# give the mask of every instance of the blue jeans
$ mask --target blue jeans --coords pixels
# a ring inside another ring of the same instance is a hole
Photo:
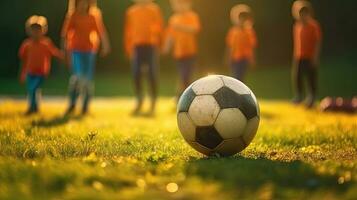
[[[134,80],[135,92],[139,104],[141,104],[143,99],[142,82],[142,72],[144,67],[147,67],[147,74],[149,79],[150,94],[153,101],[153,102],[156,100],[157,96],[157,78],[158,58],[157,51],[156,47],[148,45],[142,45],[135,47],[134,52],[134,54],[132,60],[132,71]]]
[[[177,66],[180,77],[180,81],[182,88],[181,87],[179,93],[179,97],[183,91],[191,84],[191,78],[193,70],[193,68],[195,64],[195,57],[193,56],[184,58],[178,59],[176,59]]]
[[[92,52],[86,52],[72,51],[72,74],[70,80],[69,86],[70,104],[71,107],[75,107],[78,98],[81,94],[83,97],[83,110],[87,109],[91,98],[94,92],[94,84],[93,82],[95,66],[96,58],[96,54]]]
[[[245,75],[249,64],[249,61],[246,59],[242,59],[240,60],[233,60],[231,63],[232,70],[234,78],[235,78],[241,81],[242,82],[244,82]]]
[[[34,75],[32,75],[28,74],[27,77],[26,82],[27,80],[27,88],[29,104],[29,110],[34,111],[38,111],[38,98],[39,92],[44,81],[44,76]]]

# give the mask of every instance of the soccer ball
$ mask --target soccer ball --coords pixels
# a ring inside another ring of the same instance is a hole
[[[208,156],[213,155],[230,156],[242,151],[249,145],[255,136],[260,122],[260,114],[259,105],[256,98],[251,90],[243,83],[233,78],[220,75],[212,75],[198,80],[186,89],[180,98],[178,105],[177,118],[179,129],[186,142],[197,151]]]

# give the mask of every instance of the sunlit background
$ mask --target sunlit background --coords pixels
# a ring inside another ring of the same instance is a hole
[[[232,6],[238,3],[248,3],[254,11],[256,29],[259,42],[257,52],[258,70],[248,75],[248,84],[252,86],[259,96],[270,98],[286,98],[291,94],[289,82],[289,68],[291,64],[292,52],[292,30],[293,20],[291,16],[291,10],[292,0],[279,0],[269,1],[253,0],[247,1],[227,0],[223,1],[211,0],[195,0],[195,8],[201,17],[203,28],[199,41],[200,45],[200,52],[198,58],[198,76],[210,73],[227,73],[229,68],[223,65],[224,43],[226,34],[230,25],[229,11]],[[323,31],[322,70],[320,74],[321,89],[320,96],[333,95],[349,96],[357,90],[353,80],[356,73],[355,60],[357,40],[355,34],[357,26],[354,20],[357,16],[355,10],[357,3],[353,1],[314,0],[312,2],[315,8],[316,18],[320,21]],[[67,7],[67,1],[29,0],[1,1],[0,21],[1,55],[0,75],[1,79],[16,78],[19,70],[19,61],[17,57],[17,49],[25,37],[24,24],[27,18],[34,14],[45,15],[49,20],[49,35],[59,46],[59,35]],[[131,84],[125,79],[131,79],[128,73],[130,69],[128,60],[124,57],[123,44],[123,25],[125,9],[133,3],[129,0],[98,0],[99,5],[103,12],[104,19],[108,29],[113,50],[109,57],[98,60],[97,74],[106,73],[117,74],[123,82],[122,84]],[[170,57],[163,57],[161,64],[161,74],[174,74],[176,69]],[[131,95],[131,92],[125,92],[119,88],[117,90],[105,91],[97,90],[98,95]],[[55,63],[52,76],[57,77],[61,76],[60,80],[64,81],[66,70]],[[167,20],[171,12],[168,0],[158,0]],[[55,87],[62,95],[66,89],[65,83],[52,83],[48,84]],[[19,86],[13,83],[12,89],[2,89],[1,93],[12,94],[14,90],[21,90]],[[162,95],[172,95],[171,91],[174,87],[172,82],[172,87],[160,90]],[[272,94],[266,90],[279,90],[286,95]],[[100,75],[97,79],[98,87],[110,78],[100,81]],[[50,94],[57,93],[48,88]],[[287,83],[282,86],[281,82]]]

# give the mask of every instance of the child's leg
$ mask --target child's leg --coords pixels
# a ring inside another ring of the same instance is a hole
[[[80,90],[80,81],[82,74],[82,61],[81,54],[78,52],[73,52],[72,55],[71,60],[72,58],[72,73],[69,84],[69,90],[70,102],[69,111],[72,111],[75,107],[77,100],[79,96]]]
[[[38,110],[38,99],[39,90],[43,82],[43,78],[42,76],[28,75],[27,78],[28,100],[29,98],[29,112],[37,112]]]
[[[293,66],[292,71],[292,78],[294,87],[295,95],[294,99],[293,100],[294,103],[300,103],[303,99],[303,85],[304,67],[304,61],[300,60],[299,60],[295,66]]]
[[[183,92],[191,83],[191,75],[193,70],[194,64],[194,60],[196,60],[192,57],[189,58],[182,59],[178,59],[177,61],[177,65],[180,77],[180,82],[178,94],[178,97],[180,97]]]
[[[307,103],[308,107],[312,107],[317,97],[317,84],[318,80],[317,75],[317,69],[315,66],[314,67],[310,61],[307,66],[307,80],[309,95],[307,100],[309,101]]]
[[[242,82],[244,82],[244,79],[245,75],[248,65],[248,60],[244,59],[236,61],[232,61],[232,67],[233,75],[234,77]]]
[[[89,105],[92,95],[93,97],[94,91],[94,83],[93,81],[95,68],[96,54],[94,53],[83,53],[83,64],[84,69],[83,74],[83,79],[81,82],[82,86],[83,98],[83,102],[82,113],[86,113],[88,110]]]
[[[151,112],[154,112],[156,106],[157,92],[158,83],[157,79],[158,67],[159,66],[158,62],[157,51],[155,47],[152,47],[148,49],[148,56],[149,61],[148,63],[149,83],[150,87],[151,105]]]
[[[134,51],[134,54],[132,60],[132,71],[134,82],[134,90],[137,100],[137,106],[135,110],[135,112],[139,112],[141,109],[143,101],[142,81],[142,70],[141,70],[143,63],[144,56],[143,55],[143,51],[142,47],[136,47]]]

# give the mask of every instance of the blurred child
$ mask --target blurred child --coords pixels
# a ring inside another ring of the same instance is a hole
[[[243,82],[245,77],[246,72],[249,65],[255,65],[255,59],[254,50],[256,46],[257,42],[256,36],[255,32],[253,28],[253,22],[251,10],[249,6],[242,4],[234,6],[231,10],[231,19],[233,26],[229,31],[226,39],[228,55],[234,77],[239,80]]]
[[[171,0],[172,7],[174,12],[169,21],[169,26],[167,30],[166,40],[164,46],[164,53],[168,53],[173,45],[173,56],[176,61],[180,77],[180,81],[178,97],[179,98],[183,91],[190,85],[191,81],[191,76],[195,62],[196,58],[197,50],[197,35],[201,28],[199,16],[192,10],[192,0]]]
[[[294,40],[294,44],[293,73],[293,80],[295,87],[295,97],[292,102],[298,104],[303,101],[303,80],[306,76],[308,85],[308,94],[306,100],[306,105],[309,109],[313,106],[317,96],[317,72],[318,68],[320,51],[321,39],[321,31],[320,26],[317,21],[313,17],[313,11],[312,7],[310,3],[306,1],[299,0],[294,3],[293,8],[293,17],[295,18],[296,22],[293,29]]]
[[[94,16],[97,22],[97,25],[101,27],[98,28],[103,31],[103,37],[101,38],[101,44],[103,46],[102,50],[101,55],[104,56],[108,55],[111,50],[110,42],[109,39],[108,35],[107,30],[103,22],[102,11],[98,8],[97,4],[97,0],[89,0],[90,6],[90,8],[89,13]],[[70,17],[75,11],[75,6],[76,0],[69,0],[68,7],[67,16],[65,17]],[[99,46],[98,42],[99,43],[100,42],[99,40],[95,41]],[[71,36],[73,34],[68,34],[66,35]],[[72,39],[70,37],[66,40]],[[66,22],[69,22],[69,20],[66,20]]]
[[[151,106],[150,113],[154,115],[157,95],[157,84],[158,52],[161,42],[163,26],[163,20],[160,8],[151,0],[134,0],[134,5],[129,8],[126,13],[125,24],[125,32],[124,39],[126,52],[132,63],[132,69],[134,80],[135,92],[137,100],[137,104],[135,109],[133,112],[134,115],[140,114],[143,102],[142,79],[142,72],[144,67],[148,67],[147,68],[151,98]]]
[[[28,93],[29,105],[28,112],[27,110],[26,115],[34,114],[38,112],[38,106],[39,92],[42,85],[46,77],[50,72],[51,62],[51,58],[54,56],[60,59],[64,59],[64,54],[55,47],[50,38],[45,36],[47,32],[48,28],[47,19],[42,16],[32,16],[27,20],[26,25],[26,30],[29,38],[24,41],[21,46],[19,52],[19,56],[22,61],[22,68],[20,77],[20,81],[23,82],[26,80]]]
[[[73,12],[68,14],[64,23],[62,34],[63,42],[67,51],[70,53],[70,63],[72,70],[72,75],[69,85],[70,104],[65,114],[70,114],[74,112],[79,95],[82,95],[83,101],[82,110],[82,114],[87,114],[89,107],[90,100],[94,91],[94,84],[93,82],[96,58],[100,42],[102,42],[102,49],[101,54],[104,56],[109,53],[110,49],[109,43],[102,19],[95,16],[92,13],[93,8],[91,4],[91,0],[75,0],[75,8]]]

